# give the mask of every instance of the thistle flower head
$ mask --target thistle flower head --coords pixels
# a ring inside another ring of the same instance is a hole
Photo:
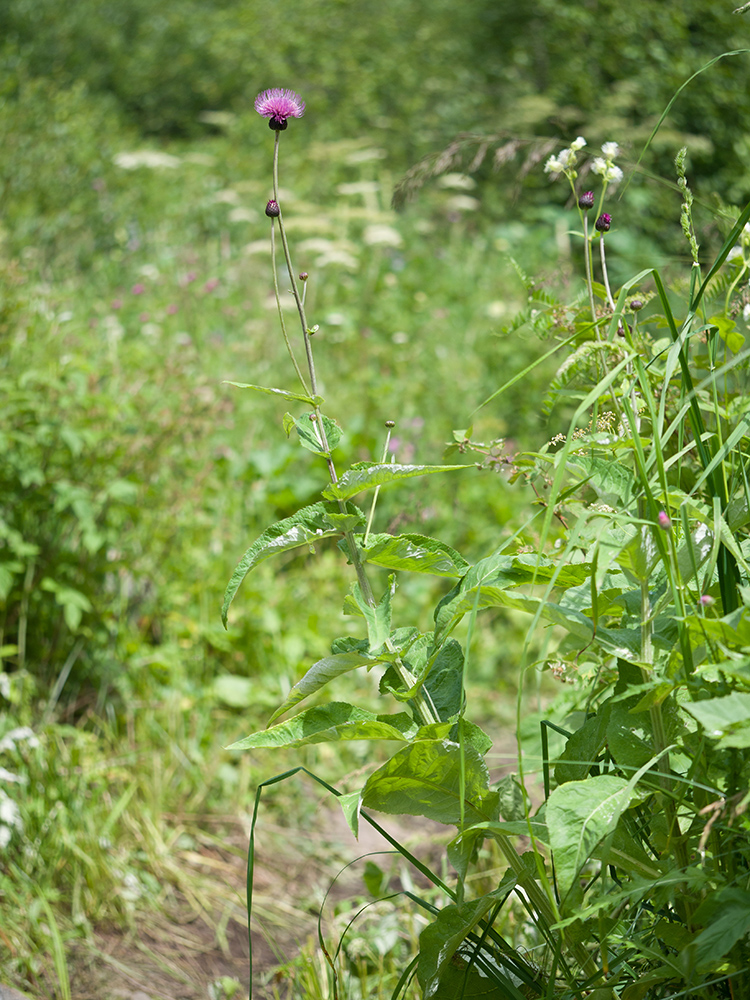
[[[265,91],[258,95],[254,103],[255,110],[262,116],[269,119],[269,127],[274,130],[279,131],[287,128],[287,119],[291,117],[300,118],[304,114],[305,104],[297,93],[288,89],[275,88]]]
[[[612,218],[610,214],[606,213],[602,213],[597,219],[595,223],[595,229],[600,232],[607,232],[610,230]]]
[[[267,202],[265,210],[265,214],[270,218],[277,218],[280,214],[280,208],[278,202],[272,199]]]
[[[584,210],[588,210],[594,206],[595,197],[593,191],[588,191],[581,194],[578,200],[579,207]]]

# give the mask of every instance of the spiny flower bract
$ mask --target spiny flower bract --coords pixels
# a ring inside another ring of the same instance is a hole
[[[284,130],[287,126],[287,119],[291,117],[300,118],[304,114],[305,104],[297,93],[289,89],[274,88],[263,92],[258,95],[254,103],[254,108],[260,115],[269,119],[269,126],[275,130]]]

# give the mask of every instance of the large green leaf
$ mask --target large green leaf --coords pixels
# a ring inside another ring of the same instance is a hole
[[[716,746],[721,747],[746,748],[750,747],[750,693],[737,692],[727,696],[689,703],[685,703],[683,707],[700,723],[708,737],[717,741]]]
[[[267,394],[276,395],[288,401],[299,401],[308,405],[319,406],[324,402],[323,397],[319,396],[308,396],[304,394],[276,388],[259,386],[252,384],[241,383],[225,380],[225,383],[241,389],[252,389]]]
[[[586,720],[582,726],[570,736],[555,768],[555,779],[559,785],[586,778],[607,741],[607,728],[611,709],[611,705],[608,701],[595,716]]]
[[[624,779],[611,775],[602,775],[579,781],[570,781],[553,790],[547,802],[546,818],[560,893],[564,900],[577,878],[582,867],[591,857],[597,846],[614,830],[622,812],[628,805],[633,794],[631,784]]]
[[[231,744],[229,750],[280,747],[299,747],[315,743],[361,740],[393,740],[404,742],[415,737],[418,728],[408,713],[399,713],[395,715],[377,715],[343,702],[335,702],[327,705],[309,709],[290,719]]]
[[[510,555],[498,552],[472,566],[464,577],[440,603],[435,612],[436,634],[437,642],[450,631],[465,614],[472,610],[495,606],[511,607],[535,613],[543,605],[542,616],[561,625],[585,641],[590,640],[593,629],[590,621],[574,608],[568,609],[536,598],[510,592],[523,585],[548,583],[553,580],[562,587],[577,586],[588,578],[591,568],[588,564],[561,565],[543,557],[524,555]]]
[[[586,477],[587,483],[596,491],[599,501],[618,509],[627,508],[631,505],[638,490],[638,484],[632,472],[626,467],[615,461],[608,461],[585,454],[568,457],[568,465],[577,469]]]
[[[451,904],[442,908],[434,921],[420,933],[417,975],[425,1000],[459,1000],[464,997],[500,998],[506,996],[518,1000],[523,1000],[524,994],[512,983],[521,971],[523,980],[534,982],[532,970],[522,966],[519,958],[508,959],[510,977],[499,963],[500,956],[490,952],[487,947],[476,956],[472,969],[468,968],[472,948],[464,955],[457,954],[466,939],[494,907],[503,903],[516,884],[515,876],[511,875],[504,879],[499,888],[474,900],[460,905]]]
[[[701,904],[693,917],[693,923],[706,925],[703,931],[684,949],[679,958],[680,963],[689,977],[696,970],[716,968],[716,963],[728,953],[735,944],[750,931],[750,892],[741,888],[727,887],[712,895]]]
[[[425,816],[445,824],[461,824],[461,748],[456,744],[441,740],[418,740],[398,752],[370,776],[362,792],[362,806],[388,813]],[[471,824],[497,818],[498,794],[489,792],[489,774],[483,758],[470,744],[463,748],[465,789],[464,812],[466,822]]]
[[[469,565],[458,552],[442,542],[419,534],[403,534],[394,536],[389,534],[375,534],[369,536],[367,543],[360,550],[365,561],[394,570],[427,573],[439,576],[459,578],[467,571]]]
[[[299,511],[293,515],[272,525],[248,548],[233,573],[225,592],[221,616],[226,628],[229,608],[240,585],[249,571],[264,560],[279,553],[303,546],[310,546],[317,541],[342,534],[341,518],[342,512],[337,504],[318,502]],[[355,523],[364,523],[364,514],[353,505],[347,505],[347,516],[354,519]]]
[[[295,705],[322,688],[332,680],[363,665],[372,666],[376,661],[368,653],[348,652],[326,657],[316,662],[307,672],[302,679],[293,686],[284,702],[276,709],[269,720],[269,724],[282,715]]]
[[[294,423],[301,445],[308,450],[321,456],[328,457],[338,444],[342,436],[342,429],[332,419],[322,415],[307,413],[298,418],[293,418]],[[322,443],[320,429],[321,423],[325,430],[325,439],[327,447]]]
[[[323,496],[330,500],[351,498],[358,493],[402,479],[438,473],[463,470],[470,467],[463,465],[450,466],[402,465],[391,463],[359,463],[342,474],[337,483],[331,484],[323,490]]]

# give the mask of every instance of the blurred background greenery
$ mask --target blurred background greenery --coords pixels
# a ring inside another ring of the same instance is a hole
[[[685,144],[703,251],[715,245],[732,207],[750,197],[750,62],[746,54],[724,58],[684,90],[641,163],[640,152],[676,88],[711,58],[747,45],[749,22],[726,2],[678,4],[485,0],[384,0],[377,4],[346,0],[6,0],[0,7],[0,376],[2,386],[0,540],[0,735],[30,725],[43,747],[0,750],[0,765],[53,790],[54,810],[22,796],[0,868],[0,904],[19,914],[0,933],[0,965],[21,980],[52,976],[47,924],[23,902],[40,894],[56,903],[63,935],[90,935],[98,921],[133,918],[125,875],[154,871],[156,840],[144,844],[132,819],[147,814],[167,841],[174,811],[245,810],[248,786],[282,765],[262,757],[241,764],[219,748],[258,727],[299,676],[347,626],[338,611],[349,580],[335,548],[263,565],[242,587],[226,633],[218,620],[223,587],[243,551],[265,526],[318,497],[324,471],[284,436],[276,404],[222,384],[222,379],[291,387],[288,362],[278,336],[267,249],[272,134],[251,107],[258,91],[279,85],[299,91],[308,110],[282,137],[281,187],[297,267],[310,273],[308,315],[322,327],[315,343],[327,409],[346,429],[338,464],[380,456],[387,419],[394,419],[398,459],[433,463],[482,400],[546,349],[542,330],[512,319],[538,292],[519,279],[519,268],[575,292],[577,256],[569,194],[541,171],[546,154],[582,133],[591,145],[620,142],[629,186],[613,198],[612,270],[622,278],[636,266],[679,264],[687,252],[674,238],[679,202],[671,161]],[[514,531],[533,497],[491,472],[472,470],[458,480],[384,492],[380,522],[441,537],[472,560]],[[495,729],[507,719],[523,625],[507,613],[486,621],[477,640],[474,676]],[[542,443],[560,428],[542,417],[539,401],[550,364],[477,415],[474,438],[506,438],[506,451]],[[94,860],[38,865],[34,884],[22,878],[24,842],[41,852],[72,840]],[[399,596],[404,623],[427,617],[442,588],[404,579]],[[103,824],[118,848],[116,865],[97,834]],[[405,198],[397,212],[390,199],[406,175]],[[364,763],[366,750],[353,747],[348,767]],[[333,766],[310,754],[310,766]]]

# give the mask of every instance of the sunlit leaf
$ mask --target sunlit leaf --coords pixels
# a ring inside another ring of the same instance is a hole
[[[360,492],[373,489],[402,479],[452,471],[464,470],[470,466],[462,465],[452,466],[402,465],[387,463],[361,463],[342,474],[337,483],[328,485],[323,491],[323,496],[329,499],[348,499]]]
[[[415,734],[417,728],[412,719],[407,713],[380,716],[343,702],[335,702],[327,705],[309,709],[290,719],[231,744],[227,749],[231,750],[288,747],[300,747],[310,744],[359,740],[391,740],[405,742]]]
[[[251,569],[266,559],[276,554],[306,545],[310,546],[315,542],[326,538],[341,535],[341,529],[333,525],[329,518],[339,516],[341,512],[338,505],[320,502],[304,508],[293,515],[272,525],[248,548],[233,573],[225,592],[222,610],[222,620],[226,628],[228,610],[243,579]],[[363,515],[356,507],[351,506],[347,508],[351,515],[362,519]]]

